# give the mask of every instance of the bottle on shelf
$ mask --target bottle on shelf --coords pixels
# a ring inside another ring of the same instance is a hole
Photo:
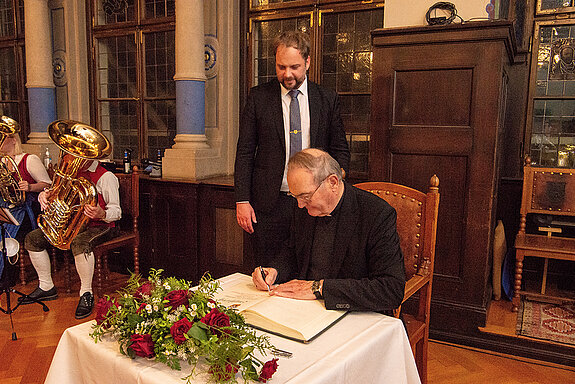
[[[161,149],[158,149],[157,154],[156,160],[152,163],[152,169],[150,175],[152,177],[161,177],[162,175],[162,156]]]
[[[43,159],[43,162],[46,169],[47,169],[50,167],[51,161],[51,155],[48,147],[46,147],[45,152]]]
[[[130,173],[131,171],[131,150],[129,149],[125,149],[124,154],[123,162],[124,170],[123,168],[124,173]]]

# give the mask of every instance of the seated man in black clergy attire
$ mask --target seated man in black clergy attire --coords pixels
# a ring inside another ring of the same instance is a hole
[[[265,283],[260,269],[256,268],[251,277],[258,289],[267,290],[269,285],[281,283],[272,287],[270,294],[285,297],[307,300],[324,298],[326,309],[339,309],[355,311],[375,311],[389,314],[401,304],[404,295],[405,281],[405,272],[399,237],[396,228],[396,212],[387,202],[373,194],[356,188],[342,181],[341,167],[329,154],[318,149],[307,149],[296,154],[289,160],[287,176],[290,194],[297,199],[299,208],[293,220],[289,240],[271,266],[264,268]]]

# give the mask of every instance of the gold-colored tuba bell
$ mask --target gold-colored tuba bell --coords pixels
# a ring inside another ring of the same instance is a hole
[[[78,177],[78,172],[94,160],[99,160],[109,155],[111,151],[111,144],[105,136],[94,128],[79,122],[68,120],[58,120],[51,123],[48,127],[48,135],[61,150],[52,185],[48,193],[48,204],[43,213],[38,216],[38,225],[52,245],[63,250],[69,249],[71,241],[88,224],[89,218],[84,213],[84,205],[96,206],[99,202],[95,185],[85,177]]]
[[[26,195],[24,191],[19,189],[19,183],[22,179],[17,165],[12,157],[6,154],[0,155],[0,194],[5,201],[14,206],[22,204],[26,200]],[[16,121],[11,118],[3,115],[0,119],[0,148],[1,148],[6,138],[11,135],[17,134],[20,130],[20,126]]]

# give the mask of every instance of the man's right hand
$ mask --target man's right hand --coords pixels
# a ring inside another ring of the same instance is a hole
[[[244,230],[250,234],[254,232],[253,223],[257,223],[256,215],[250,203],[249,202],[241,203],[236,203],[236,214],[238,223]]]
[[[52,192],[53,191],[47,190],[49,191],[45,190],[41,192],[40,192],[38,196],[38,200],[41,206],[42,211],[44,211],[46,208],[48,204],[48,199],[50,196]]]

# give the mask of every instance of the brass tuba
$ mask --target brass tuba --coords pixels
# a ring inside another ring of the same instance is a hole
[[[5,155],[0,155],[0,194],[5,201],[11,205],[16,206],[22,204],[26,198],[25,192],[19,189],[19,183],[22,179],[17,165],[12,157]],[[6,116],[2,116],[0,119],[0,148],[9,135],[17,134],[20,130],[19,124],[14,120]]]
[[[38,225],[52,245],[60,249],[67,250],[75,236],[85,227],[90,219],[84,213],[84,205],[96,206],[99,202],[95,185],[85,178],[77,176],[79,171],[94,160],[102,159],[111,153],[111,144],[105,136],[94,128],[79,122],[68,120],[58,120],[51,123],[48,127],[48,135],[61,150],[52,185],[48,194],[48,204],[43,213],[38,216]]]

